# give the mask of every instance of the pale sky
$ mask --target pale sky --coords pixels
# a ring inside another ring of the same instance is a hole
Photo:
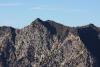
[[[11,26],[17,28],[23,28],[23,27],[28,25],[37,18],[41,18],[43,20],[53,20],[64,25],[71,26],[78,26],[85,25],[91,23],[96,24],[94,25],[100,26],[100,0],[0,0],[0,26]]]

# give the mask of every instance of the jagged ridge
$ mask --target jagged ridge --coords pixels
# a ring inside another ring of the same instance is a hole
[[[31,23],[32,24],[28,26],[21,29],[15,29],[11,27],[0,27],[0,67],[100,67],[100,60],[99,56],[100,56],[99,52],[100,48],[99,43],[100,45],[100,33],[99,35],[100,30],[99,28],[92,24],[86,25],[88,26],[76,27],[71,27],[65,26],[63,25],[50,20],[44,21],[38,18],[36,20]]]

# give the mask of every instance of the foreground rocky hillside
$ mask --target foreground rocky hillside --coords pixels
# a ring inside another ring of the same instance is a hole
[[[44,21],[43,21],[38,18],[29,25],[28,26],[21,29],[17,29],[10,27],[5,27],[7,26],[0,27],[0,67],[100,67],[100,29],[92,24],[86,25],[88,26],[76,27],[70,27],[62,25],[50,20]]]

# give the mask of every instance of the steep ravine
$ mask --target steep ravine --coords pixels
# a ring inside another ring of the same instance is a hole
[[[80,27],[71,27],[65,26],[63,25],[50,20],[44,21],[42,21],[42,20],[38,18],[35,20],[29,25],[21,29],[15,29],[11,27],[5,27],[7,26],[0,27],[0,67],[100,67],[100,53],[99,55],[100,47],[100,29],[92,24],[86,26]]]

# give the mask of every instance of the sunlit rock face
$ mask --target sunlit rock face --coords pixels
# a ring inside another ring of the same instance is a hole
[[[42,21],[42,20],[38,18],[29,25],[28,26],[21,29],[17,29],[10,27],[5,27],[7,26],[0,27],[0,67],[100,67],[100,52],[99,54],[100,48],[100,36],[99,32],[100,32],[99,28],[95,26],[92,24],[86,26],[80,27],[70,27],[62,25],[50,20],[44,21]]]

